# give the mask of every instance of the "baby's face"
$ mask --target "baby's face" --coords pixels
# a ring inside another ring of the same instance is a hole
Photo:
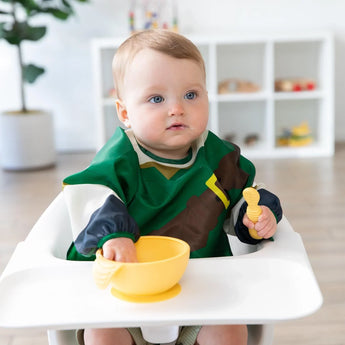
[[[118,106],[118,115],[122,121],[126,120],[126,125],[131,127],[139,143],[151,152],[163,158],[178,159],[185,157],[193,141],[205,130],[208,120],[208,98],[203,70],[195,61],[187,59],[178,59],[150,49],[144,49],[137,54],[128,69],[124,79],[122,93],[123,97]]]

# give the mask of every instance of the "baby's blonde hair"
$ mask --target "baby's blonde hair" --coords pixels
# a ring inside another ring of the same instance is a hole
[[[196,46],[188,39],[181,35],[167,30],[153,29],[155,30],[147,30],[136,33],[131,36],[119,46],[116,52],[112,63],[112,67],[116,97],[121,99],[121,91],[125,74],[130,64],[138,52],[144,49],[152,49],[178,59],[189,59],[194,61],[199,64],[205,76],[206,74],[204,61],[200,52]]]

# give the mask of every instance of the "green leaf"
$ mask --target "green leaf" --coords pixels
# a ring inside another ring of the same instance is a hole
[[[45,72],[44,68],[39,67],[32,64],[28,64],[23,66],[23,78],[26,82],[30,83],[34,83],[38,77],[44,73]]]
[[[26,12],[29,17],[31,16],[39,11],[39,7],[37,3],[33,0],[15,0],[15,2],[19,3],[25,10]]]
[[[5,27],[3,24],[0,31],[0,37],[5,39],[8,43],[16,45],[20,44],[21,40],[19,36],[18,38],[17,30],[13,27],[9,29],[5,29]]]
[[[38,27],[34,27],[30,26],[27,22],[15,22],[9,29],[5,29],[5,25],[2,25],[0,30],[1,36],[11,44],[18,45],[24,40],[36,41],[42,38],[46,33],[46,27],[42,26]]]
[[[51,14],[56,18],[61,20],[65,20],[73,13],[72,9],[70,5],[66,0],[62,1],[62,5],[58,4],[56,0],[50,1],[52,0],[47,0],[37,4],[34,0],[14,0],[16,1],[21,4],[21,5],[26,11],[28,16],[31,17],[38,14],[42,13]]]
[[[43,13],[47,13],[51,14],[56,18],[62,20],[66,20],[72,13],[70,10],[66,11],[61,10],[57,8],[44,8],[46,9],[41,9],[42,14]]]
[[[72,10],[72,7],[67,0],[62,0],[62,4],[66,7]]]
[[[41,39],[46,33],[46,27],[42,26],[36,27],[31,26],[26,22],[16,22],[13,26],[11,30],[4,30],[7,34],[7,38],[5,37],[10,43],[15,44],[20,44],[20,42],[24,40],[37,41]]]
[[[45,26],[33,27],[27,24],[25,27],[25,32],[23,36],[25,40],[37,41],[41,39],[46,33],[46,28]]]

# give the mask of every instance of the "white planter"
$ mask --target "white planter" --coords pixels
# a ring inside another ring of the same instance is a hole
[[[5,112],[0,115],[0,159],[2,168],[10,170],[17,170],[34,169],[47,167],[55,163],[55,148],[54,137],[53,120],[50,113],[41,111],[32,111],[28,113],[12,112]]]

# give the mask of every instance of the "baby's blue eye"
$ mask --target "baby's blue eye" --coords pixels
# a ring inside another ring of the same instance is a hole
[[[164,101],[164,98],[161,96],[154,96],[150,98],[149,101],[149,102],[154,103],[160,103]]]
[[[189,92],[185,95],[185,99],[190,100],[194,99],[196,97],[196,93],[194,92]]]

